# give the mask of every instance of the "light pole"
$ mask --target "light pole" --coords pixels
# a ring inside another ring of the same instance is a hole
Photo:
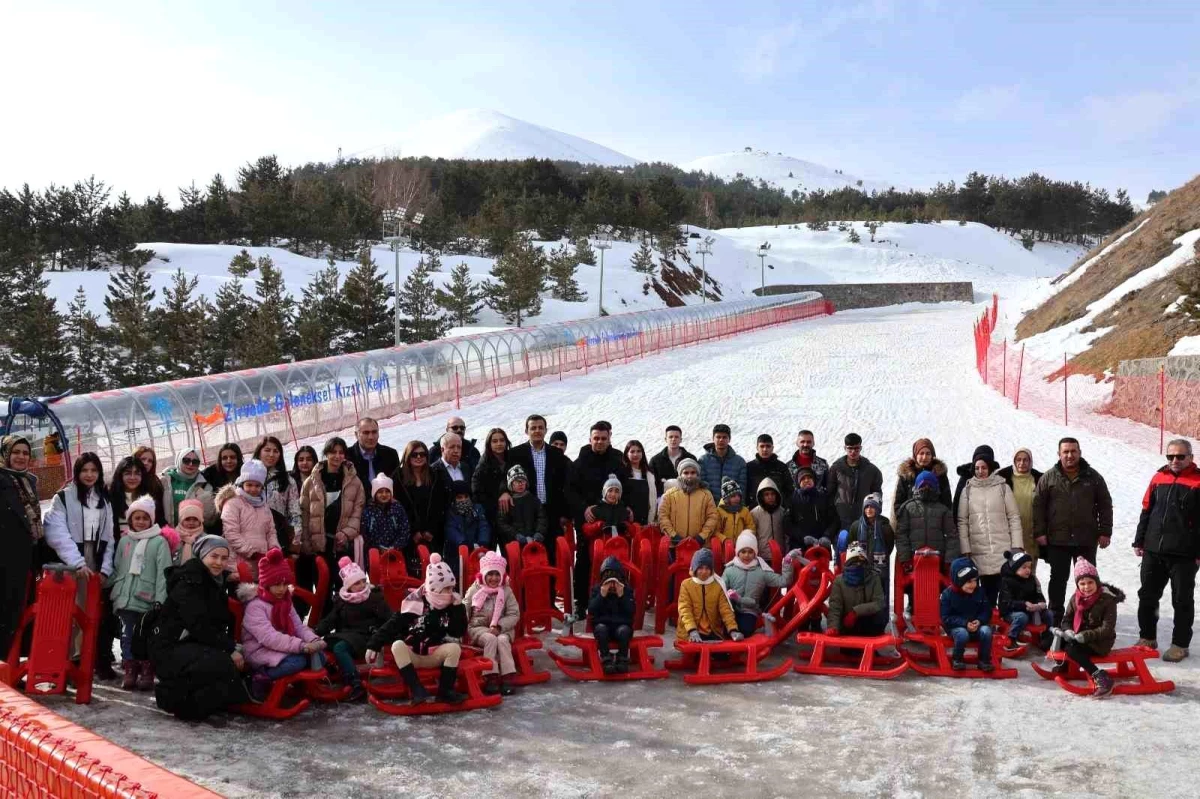
[[[703,274],[702,283],[702,305],[706,304],[707,286],[706,256],[712,253],[711,245],[715,242],[715,238],[707,235],[697,247],[697,253],[701,255],[702,259],[702,270]]]
[[[612,247],[612,234],[613,228],[609,224],[599,227],[595,235],[596,241],[594,245],[600,252],[600,284],[598,302],[598,316],[604,316],[603,301],[604,261],[604,252]]]
[[[765,296],[765,259],[771,247],[770,242],[763,242],[758,249],[758,256],[760,259],[760,296]]]
[[[419,227],[424,218],[424,213],[417,213],[410,223],[406,220],[407,210],[406,206],[393,209],[386,209],[382,212],[384,241],[389,243],[395,257],[394,264],[394,346],[401,347],[401,314],[399,304],[400,280],[400,269],[399,256],[402,245],[406,238],[403,233],[404,225],[410,224],[414,227]],[[387,233],[389,226],[394,226],[394,235],[388,237]]]

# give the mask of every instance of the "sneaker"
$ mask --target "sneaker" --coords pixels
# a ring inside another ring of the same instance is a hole
[[[1105,670],[1099,668],[1092,676],[1094,687],[1092,695],[1095,698],[1102,699],[1111,695],[1113,691],[1114,687],[1113,681]]]
[[[505,697],[514,695],[516,691],[509,678],[505,677],[501,677],[500,680],[499,691],[500,695]]]
[[[499,695],[501,692],[501,687],[500,676],[495,673],[485,675],[485,683],[483,689],[484,694],[489,695]]]
[[[630,670],[630,661],[628,652],[622,653],[619,652],[616,657],[615,666],[615,672],[618,674],[627,674]]]
[[[994,665],[991,661],[987,661],[979,664],[978,669],[984,673],[992,673],[995,669]]]
[[[601,665],[603,673],[606,675],[612,675],[616,673],[616,660],[614,655],[610,654],[606,654],[602,656],[602,661]]]
[[[1139,638],[1136,643],[1135,647],[1147,648],[1156,650],[1159,648],[1156,640],[1144,638]]]
[[[1189,656],[1189,650],[1185,647],[1180,647],[1176,645],[1172,645],[1162,654],[1161,659],[1166,662],[1178,663]]]
[[[359,702],[366,696],[366,692],[361,682],[352,684],[350,692],[346,700],[348,702]]]
[[[961,658],[957,657],[952,659],[951,666],[952,671],[965,671],[967,668],[967,663]]]

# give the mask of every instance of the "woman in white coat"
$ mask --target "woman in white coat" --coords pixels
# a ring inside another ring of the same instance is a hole
[[[1019,510],[1012,490],[998,473],[999,465],[987,458],[980,457],[972,464],[974,475],[966,483],[958,507],[957,520],[962,556],[972,558],[978,568],[983,589],[990,604],[995,606],[1001,585],[1001,569],[1005,562],[1005,552],[1021,550],[1023,546],[1023,535]]]

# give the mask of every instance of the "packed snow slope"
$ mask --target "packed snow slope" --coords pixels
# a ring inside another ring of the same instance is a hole
[[[854,245],[835,226],[824,232],[811,231],[801,224],[708,231],[688,225],[687,254],[700,276],[701,258],[694,251],[701,238],[710,234],[716,239],[704,261],[722,299],[750,297],[765,270],[767,284],[972,280],[978,293],[1027,291],[1031,278],[1055,276],[1078,256],[1080,248],[1038,243],[1033,252],[1025,251],[1017,240],[983,225],[882,223],[873,244],[862,221],[854,223],[862,242]],[[197,291],[212,299],[222,283],[231,279],[227,264],[243,248],[232,245],[144,243],[157,254],[148,267],[158,303],[177,269],[199,280]],[[609,314],[658,308],[665,304],[656,292],[644,290],[645,277],[630,266],[637,244],[617,240],[604,256],[604,307]],[[589,299],[576,304],[553,299],[546,292],[542,313],[530,319],[530,325],[597,316],[601,268],[579,265],[576,278]],[[108,271],[45,273],[63,312],[79,286],[84,286],[92,311],[104,316],[103,301],[110,275]],[[281,247],[246,247],[254,258],[268,254],[282,271],[290,294],[298,299],[313,273],[326,267],[325,260],[296,255]],[[431,278],[438,287],[448,283],[451,270],[460,263],[467,263],[476,282],[486,280],[495,260],[482,257],[447,255],[442,258],[442,271]],[[380,245],[373,250],[373,257],[391,285],[395,255]],[[412,251],[400,252],[401,282],[423,257]],[[479,327],[494,328],[504,324],[500,317],[486,307],[479,315]],[[764,239],[773,243],[766,269],[761,271],[756,249]],[[253,274],[243,282],[246,294],[254,296]],[[349,261],[337,264],[343,276],[355,265]],[[683,296],[688,305],[701,303],[699,294]],[[677,254],[675,264],[686,269],[685,253]],[[547,253],[557,242],[544,243]]]
[[[989,681],[923,678],[910,673],[887,683],[789,674],[771,683],[691,688],[678,678],[644,683],[580,684],[567,681],[539,654],[556,676],[544,685],[527,688],[493,711],[411,720],[385,716],[368,706],[315,706],[292,722],[272,723],[236,717],[199,724],[180,723],[154,710],[151,697],[101,686],[91,707],[50,700],[56,711],[229,797],[354,796],[370,799],[394,795],[397,784],[413,797],[488,795],[556,797],[622,796],[1025,797],[1060,795],[1103,797],[1195,795],[1200,661],[1151,665],[1155,673],[1178,684],[1175,694],[1096,701],[1073,696],[1036,677],[1024,660],[1017,680]],[[897,467],[917,437],[931,436],[940,457],[955,466],[982,443],[991,444],[1005,463],[1019,445],[1031,447],[1038,469],[1052,465],[1057,439],[1074,431],[1021,412],[978,381],[970,330],[982,304],[871,309],[770,329],[540,385],[463,408],[470,438],[499,425],[520,442],[524,417],[538,411],[568,434],[574,456],[595,419],[611,421],[617,446],[637,437],[653,452],[667,423],[682,425],[686,447],[698,453],[716,421],[732,425],[734,449],[751,457],[757,434],[770,431],[785,459],[800,428],[815,430],[819,454],[836,459],[844,433],[857,430],[865,440],[865,455],[884,471],[888,509]],[[1115,498],[1116,530],[1111,547],[1098,553],[1100,575],[1130,596],[1119,608],[1118,647],[1134,642],[1138,562],[1130,547],[1142,492],[1161,459],[1119,441],[1081,434],[1083,456],[1105,476]],[[381,440],[400,448],[411,438],[432,442],[453,410],[416,421],[385,420]],[[1169,639],[1170,600],[1162,608],[1159,641]],[[793,654],[789,644],[771,659]]]
[[[637,163],[636,159],[583,138],[524,121],[487,109],[464,109],[418,123],[404,134],[400,141],[400,155],[452,159],[495,160],[517,160],[534,158],[576,162],[606,166],[631,166]]]
[[[869,194],[876,191],[885,192],[891,188],[902,188],[888,181],[863,179],[815,163],[768,151],[746,149],[702,157],[678,165],[685,171],[698,171],[714,175],[727,181],[745,177],[756,183],[761,180],[791,196],[792,192],[809,193],[819,190],[831,191],[846,188],[854,188]]]

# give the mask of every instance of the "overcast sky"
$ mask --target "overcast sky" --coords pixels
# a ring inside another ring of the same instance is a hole
[[[688,2],[301,2],[0,0],[0,187],[68,182],[93,174],[138,199],[159,190],[174,203],[179,185],[206,183],[216,171],[232,179],[239,164],[273,152],[286,164],[335,159],[337,153],[375,155],[392,152],[409,124],[462,108],[483,107],[590,139],[639,159],[675,161],[752,146],[915,187],[963,177],[971,169],[1015,176],[1032,171],[1129,191],[1140,202],[1151,188],[1173,188],[1200,171],[1200,3],[1177,0],[1152,3],[934,0],[764,3],[699,0]]]

